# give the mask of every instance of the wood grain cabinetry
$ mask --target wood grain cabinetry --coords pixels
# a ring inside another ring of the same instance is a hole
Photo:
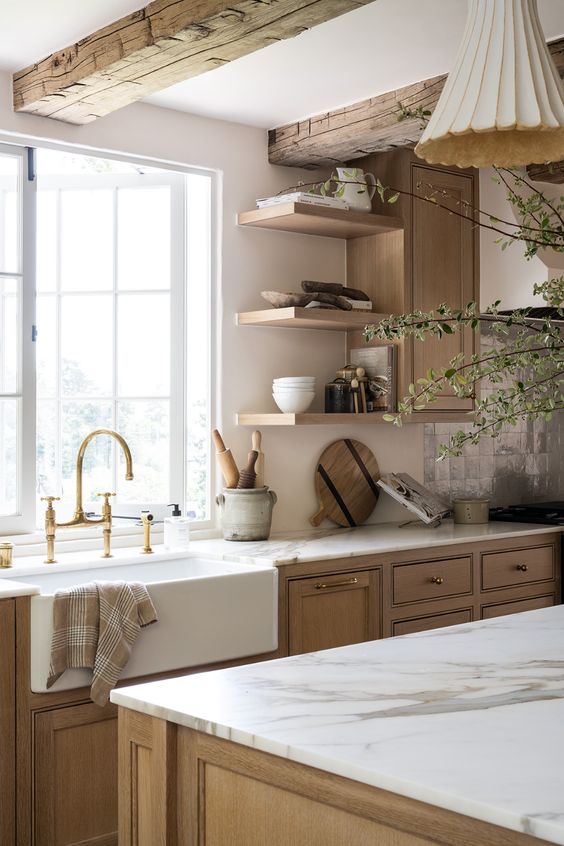
[[[473,607],[420,617],[413,618],[402,620],[396,620],[392,622],[392,636],[397,636],[435,629],[438,628],[472,622],[473,618]]]
[[[380,573],[376,570],[352,571],[341,574],[293,580],[289,586],[289,655],[320,650],[378,638],[380,634]]]
[[[370,156],[355,163],[378,177],[384,185],[404,192],[393,207],[404,223],[404,231],[354,239],[347,244],[347,285],[368,291],[376,312],[399,314],[414,310],[431,311],[444,302],[455,309],[479,298],[479,234],[471,219],[471,209],[478,204],[478,175],[476,171],[426,166],[411,151],[404,149],[381,155]],[[474,351],[474,336],[471,329],[438,338],[427,336],[424,342],[407,339],[398,344],[398,376],[400,397],[407,394],[408,385],[427,373],[429,367],[439,371],[457,353],[469,355]],[[469,410],[473,407],[473,398],[458,398],[446,390],[429,410],[440,420],[440,413]],[[362,344],[362,332],[355,330],[348,333],[349,348]],[[454,215],[423,198],[438,197],[441,205],[453,209]]]
[[[514,846],[543,846],[546,841],[350,779],[143,714],[120,708],[120,846],[164,846],[168,844],[211,846],[369,846]]]
[[[555,573],[555,566],[554,553],[551,545],[534,548],[509,550],[504,552],[486,554],[482,556],[482,590],[494,589],[554,579]]]
[[[3,846],[14,846],[16,834],[15,816],[16,812],[15,771],[16,767],[15,704],[16,655],[15,646],[15,602],[11,599],[0,600],[0,641],[2,652],[2,660],[0,666],[0,741],[1,745],[0,758],[0,841]]]
[[[50,710],[35,715],[34,723],[35,843],[57,846],[72,844],[110,846],[117,841],[117,709],[110,704],[103,708],[89,703]]]
[[[557,601],[554,593],[549,593],[542,596],[533,597],[525,599],[519,599],[500,603],[488,604],[483,605],[481,615],[482,619],[490,619],[490,618],[539,609],[553,606]]]
[[[548,606],[560,601],[560,536],[555,533],[509,540],[475,542],[428,549],[286,565],[279,568],[279,648],[278,652],[227,663],[223,666],[330,648],[393,635],[400,635]],[[111,705],[100,708],[89,701],[87,689],[37,694],[30,693],[29,639],[30,597],[0,601],[0,631],[4,656],[0,673],[0,729],[2,733],[0,827],[1,846],[117,846],[117,770],[116,709]],[[152,755],[151,742],[141,734],[136,753],[140,767]],[[160,795],[158,785],[139,781],[139,796]],[[138,809],[141,815],[148,810],[144,804]],[[184,672],[212,669],[206,666]]]
[[[473,588],[472,581],[472,556],[464,556],[459,558],[450,558],[399,565],[394,565],[392,578],[393,584],[393,603],[397,605],[471,593]]]
[[[280,567],[280,642],[289,654],[325,649],[379,637],[396,636],[549,606],[560,601],[560,536],[556,534],[536,542],[535,537],[453,545],[427,551],[423,559],[420,550],[336,561],[317,562]]]

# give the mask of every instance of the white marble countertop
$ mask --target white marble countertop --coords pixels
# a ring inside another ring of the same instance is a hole
[[[32,584],[28,584],[7,578],[2,578],[0,581],[0,599],[4,599],[28,595],[40,594],[40,588]]]
[[[114,690],[110,698],[117,704],[349,778],[559,844],[564,844],[564,605],[551,608],[240,667]]]
[[[452,520],[445,520],[439,527],[433,528],[417,523],[404,526],[389,523],[350,528],[322,529],[271,536],[270,540],[258,542],[236,542],[219,539],[213,539],[191,542],[191,551],[219,558],[251,561],[256,560],[276,566],[320,560],[325,560],[419,549],[423,551],[457,543],[514,538],[534,534],[560,533],[564,527],[522,523],[507,523],[494,521],[481,525],[466,525],[454,524]]]

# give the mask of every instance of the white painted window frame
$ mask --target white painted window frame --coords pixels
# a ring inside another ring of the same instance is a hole
[[[186,311],[186,266],[184,252],[186,225],[185,207],[186,199],[186,183],[183,174],[163,173],[89,175],[91,174],[49,175],[41,176],[39,190],[71,191],[76,190],[112,190],[114,214],[114,262],[111,288],[74,291],[61,290],[59,286],[55,291],[38,291],[38,296],[55,299],[57,306],[58,344],[60,348],[61,314],[62,297],[101,296],[112,296],[114,318],[112,328],[113,360],[112,395],[107,398],[80,396],[80,401],[107,401],[112,407],[112,422],[110,428],[118,429],[115,417],[118,401],[169,400],[170,420],[170,442],[169,473],[171,501],[184,503],[186,452],[185,448],[186,366],[184,351],[184,315]],[[171,271],[169,288],[122,290],[117,286],[117,197],[119,189],[167,185],[171,190]],[[119,397],[117,390],[117,326],[118,302],[122,303],[129,294],[142,295],[170,293],[170,336],[171,342],[169,395],[158,396]],[[146,501],[119,505],[113,510],[139,514],[142,508],[147,508],[163,518],[166,504]],[[60,390],[60,372],[58,372],[57,422],[61,422],[61,405],[73,397],[62,397]],[[116,491],[119,471],[118,462],[114,461],[112,487]],[[100,502],[89,502],[84,505],[87,510],[100,511]],[[58,433],[58,453],[62,450],[60,426]],[[59,220],[57,228],[57,237],[60,244],[61,232]]]
[[[36,410],[36,385],[35,352],[32,335],[35,325],[35,263],[36,183],[27,179],[28,149],[33,153],[33,149],[6,143],[8,139],[0,134],[0,151],[14,152],[22,157],[22,205],[26,208],[23,213],[22,240],[26,245],[23,257],[24,295],[22,307],[22,422],[22,435],[20,442],[21,513],[16,516],[0,517],[0,535],[14,535],[13,539],[23,552],[29,543],[29,553],[43,535],[36,528],[36,434],[35,430]],[[220,305],[218,296],[220,269],[221,220],[220,215],[222,182],[217,171],[189,167],[179,163],[148,159],[141,157],[46,142],[40,146],[67,152],[97,156],[154,167],[168,168],[179,174],[206,175],[210,180],[210,257],[207,320],[209,329],[207,357],[208,385],[208,400],[207,415],[211,430],[220,412],[220,376],[218,372],[220,332]],[[182,408],[174,410],[171,402],[172,435],[181,443],[183,460],[175,464],[181,468],[183,480],[181,489],[176,477],[171,476],[171,489],[178,490],[181,503],[185,499],[186,447],[186,344],[183,332],[182,377],[176,374],[175,379],[183,378]],[[194,522],[195,537],[213,536],[216,532],[216,510],[212,501],[213,477],[211,441],[208,446],[207,500],[209,520]],[[63,532],[65,545],[69,547],[80,546],[97,535],[89,527]],[[124,527],[114,529],[114,534],[123,539],[136,537],[140,532]],[[182,286],[182,308],[171,309],[173,319],[185,314],[185,286]],[[186,204],[184,195],[182,217],[184,225]],[[185,279],[186,258],[184,254],[182,262]],[[176,394],[177,388],[171,385],[171,393]],[[160,528],[156,526],[156,534],[160,535]]]
[[[36,476],[35,447],[35,354],[34,337],[35,315],[35,232],[36,184],[34,178],[33,149],[12,145],[1,145],[0,154],[19,159],[19,178],[18,205],[20,241],[18,248],[20,259],[20,273],[0,272],[1,278],[14,278],[20,281],[20,297],[18,317],[19,342],[16,393],[2,393],[2,398],[15,398],[18,404],[17,502],[16,514],[0,517],[0,534],[32,532],[35,527],[35,480]]]

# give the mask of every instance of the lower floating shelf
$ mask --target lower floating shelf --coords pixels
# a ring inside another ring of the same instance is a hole
[[[375,412],[358,414],[346,413],[338,414],[328,413],[304,413],[300,414],[282,413],[243,413],[237,414],[237,424],[244,426],[290,426],[313,425],[374,425],[386,423],[392,425],[383,419],[383,414]],[[430,413],[420,412],[404,417],[404,424],[444,422],[468,422],[468,412],[451,412]]]

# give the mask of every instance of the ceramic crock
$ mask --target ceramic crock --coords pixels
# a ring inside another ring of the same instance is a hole
[[[215,498],[219,507],[223,537],[225,540],[238,541],[252,541],[267,540],[270,533],[273,507],[277,501],[277,495],[266,487],[248,489],[226,489]]]

